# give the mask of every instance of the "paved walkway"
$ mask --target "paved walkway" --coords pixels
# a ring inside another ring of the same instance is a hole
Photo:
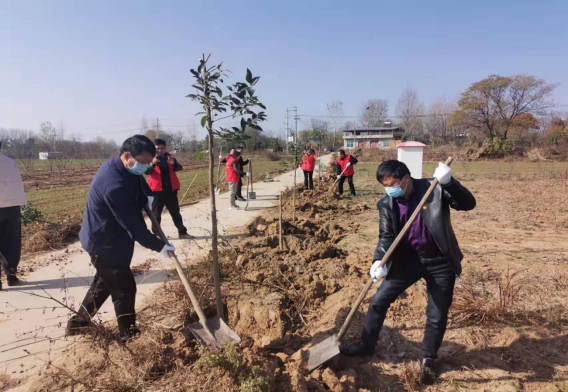
[[[75,341],[71,338],[64,338],[64,328],[70,312],[60,306],[50,297],[78,307],[86,292],[94,273],[87,254],[82,250],[79,243],[74,243],[64,250],[43,255],[36,260],[44,266],[48,260],[48,265],[26,276],[22,284],[15,287],[6,287],[0,294],[0,372],[12,377],[26,377],[37,373],[50,357],[52,358]],[[253,185],[257,196],[256,200],[251,200],[247,211],[228,210],[228,193],[217,196],[218,219],[220,233],[241,226],[261,214],[262,210],[271,208],[277,204],[279,192],[292,185],[294,176],[292,171],[276,177],[274,182],[261,182]],[[172,241],[178,250],[178,255],[182,260],[205,254],[210,249],[211,209],[209,200],[204,200],[198,203],[182,209],[182,216],[190,234],[194,236],[196,241],[178,240],[176,229],[169,215],[164,215],[162,221],[165,234],[173,237]],[[165,269],[173,268],[168,259],[164,259],[161,255],[141,247],[137,243],[132,264],[137,266],[152,260],[149,270],[137,277],[138,286],[137,303],[140,306],[148,295],[163,282],[166,277]],[[101,309],[100,313],[105,320],[114,320],[114,311],[110,298]],[[298,169],[296,182],[303,183],[303,173]],[[327,165],[332,155],[322,157],[322,164]],[[243,209],[246,202],[238,202]]]

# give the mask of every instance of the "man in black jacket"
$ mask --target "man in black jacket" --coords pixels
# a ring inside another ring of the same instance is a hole
[[[126,340],[139,332],[136,326],[135,303],[136,283],[130,268],[135,242],[167,257],[175,248],[159,239],[147,229],[142,213],[145,206],[152,203],[151,191],[142,175],[146,172],[156,153],[155,147],[151,140],[141,135],[136,135],[129,138],[123,143],[120,156],[104,162],[92,181],[87,197],[87,203],[79,236],[82,247],[90,255],[96,274],[77,314],[70,319],[67,325],[66,334],[71,335],[87,332],[91,320],[110,295],[113,302],[121,339]]]
[[[385,279],[371,300],[360,342],[340,348],[344,355],[368,355],[373,354],[389,307],[406,289],[421,279],[425,280],[427,285],[428,301],[426,312],[427,319],[421,352],[422,380],[426,385],[434,382],[433,364],[445,333],[448,317],[448,312],[452,302],[455,277],[461,274],[461,263],[463,256],[451,225],[449,208],[465,211],[473,210],[477,202],[470,192],[451,176],[451,169],[441,162],[433,175],[440,182],[416,219],[405,237],[391,257],[387,266],[379,267],[380,262],[430,186],[430,179],[412,179],[406,165],[396,160],[390,160],[382,163],[377,169],[376,178],[385,188],[387,195],[380,200],[378,204],[380,223],[379,241],[374,255],[374,262],[371,268],[371,276],[377,280],[385,276]]]

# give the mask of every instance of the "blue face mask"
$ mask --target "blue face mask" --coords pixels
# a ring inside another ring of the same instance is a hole
[[[387,195],[396,198],[403,196],[406,192],[407,186],[403,189],[402,189],[400,184],[392,187],[385,187],[385,191]]]
[[[130,173],[137,175],[142,175],[147,171],[150,166],[149,164],[143,164],[139,162],[133,157],[131,158],[135,161],[135,165],[132,168],[128,167],[127,168]]]

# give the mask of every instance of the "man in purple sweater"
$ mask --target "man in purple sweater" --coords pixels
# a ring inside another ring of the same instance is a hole
[[[448,319],[448,312],[452,302],[455,278],[460,275],[463,256],[461,252],[450,221],[450,207],[456,210],[468,211],[475,207],[476,201],[472,194],[453,177],[449,166],[440,163],[433,176],[440,182],[414,222],[406,236],[395,251],[386,266],[380,267],[380,262],[430,186],[430,179],[413,179],[406,165],[398,160],[390,160],[382,163],[377,169],[376,178],[384,187],[387,195],[379,201],[380,226],[379,241],[376,248],[370,274],[375,280],[385,279],[371,300],[360,342],[340,348],[343,355],[373,355],[389,306],[407,289],[422,278],[426,281],[428,298],[426,313],[427,319],[421,352],[422,380],[425,384],[432,384],[434,380],[433,362],[436,358],[445,332]]]

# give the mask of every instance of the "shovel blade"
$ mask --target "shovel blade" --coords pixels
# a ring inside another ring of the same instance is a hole
[[[310,372],[322,365],[329,360],[335,357],[340,353],[339,346],[339,342],[336,336],[334,335],[311,347],[307,352],[307,363],[308,371]]]
[[[249,199],[254,199],[252,200],[256,199],[256,192],[249,192],[248,197],[249,195]]]
[[[215,194],[218,195],[220,194],[220,188],[216,187],[215,190]]]
[[[241,340],[239,336],[227,326],[227,325],[220,317],[214,317],[206,320],[206,324],[213,337],[210,335],[199,321],[188,326],[188,328],[202,345],[213,347],[223,346],[229,343],[233,343],[240,344]]]

